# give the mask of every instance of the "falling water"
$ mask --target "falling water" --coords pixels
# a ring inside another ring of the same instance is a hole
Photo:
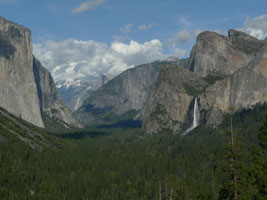
[[[195,97],[194,105],[194,109],[193,124],[193,129],[199,125],[200,113],[199,112],[198,99],[199,98]]]
[[[193,122],[192,126],[185,131],[182,135],[185,135],[191,131],[199,125],[200,114],[199,109],[198,101],[198,97],[195,97],[194,100],[194,109],[193,118]]]

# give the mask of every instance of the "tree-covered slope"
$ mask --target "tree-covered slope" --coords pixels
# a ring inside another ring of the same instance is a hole
[[[228,144],[230,140],[229,136],[224,134],[224,129],[229,129],[229,120],[227,116],[219,129],[208,129],[201,126],[197,128],[189,135],[183,137],[179,135],[168,134],[147,136],[139,130],[101,129],[94,131],[86,129],[60,136],[60,139],[53,136],[47,136],[57,148],[45,148],[40,152],[33,149],[27,144],[1,128],[0,135],[0,199],[7,199],[125,199],[219,199],[223,186],[223,164],[224,146]],[[244,161],[247,166],[251,166],[251,162],[247,158],[251,158],[252,145],[258,145],[257,133],[263,122],[267,109],[267,105],[256,105],[253,110],[245,110],[232,116],[235,133],[244,145],[244,151],[246,155]],[[255,190],[255,194],[262,195],[260,190]],[[260,168],[260,173],[266,173]],[[83,137],[76,136],[83,133]],[[243,127],[245,131],[239,132]],[[264,187],[264,182],[260,184]]]

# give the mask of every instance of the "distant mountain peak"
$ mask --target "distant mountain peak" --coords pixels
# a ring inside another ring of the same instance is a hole
[[[248,39],[250,39],[259,40],[254,37],[242,31],[237,30],[233,29],[229,29],[228,32],[228,37],[231,38],[238,37],[242,37]]]
[[[13,22],[6,19],[1,16],[0,17],[0,23],[5,24],[6,24],[19,28],[19,29],[24,31],[31,32],[29,28],[26,27]]]
[[[180,59],[174,56],[170,56],[165,59],[164,60],[164,61],[171,62],[175,62],[179,60]]]
[[[62,87],[68,88],[73,87],[82,87],[86,88],[90,85],[92,85],[92,82],[88,82],[80,79],[67,79],[69,80],[64,80],[58,81],[56,82],[56,86],[58,89]]]
[[[257,39],[245,33],[236,30],[230,29],[228,33],[229,37],[219,34],[215,32],[205,31],[198,35],[196,43],[193,48],[190,55],[190,62],[189,66],[191,71],[196,72],[200,74],[204,77],[210,74],[214,74],[229,75],[238,69],[245,66],[253,59],[255,55],[262,46],[263,45],[263,41]]]

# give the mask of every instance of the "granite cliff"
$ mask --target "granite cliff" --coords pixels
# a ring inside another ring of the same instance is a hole
[[[44,127],[43,119],[42,117],[44,113],[50,117],[64,123],[64,126],[79,126],[78,122],[73,118],[71,112],[65,107],[56,90],[54,81],[51,75],[33,55],[32,48],[31,33],[29,29],[6,20],[0,17],[0,106],[7,110],[9,112],[39,127]]]
[[[170,61],[155,61],[155,62],[148,64],[138,66],[134,68],[128,70],[122,73],[108,82],[94,92],[90,94],[89,98],[85,100],[82,106],[75,112],[75,116],[85,125],[97,124],[110,123],[114,123],[122,120],[131,119],[143,119],[143,110],[148,94],[151,84],[155,82],[160,70],[163,63],[166,63]]]
[[[35,125],[42,127],[44,126],[41,115],[36,85],[35,83],[33,71],[33,58],[32,49],[31,34],[30,30],[22,26],[15,24],[4,19],[0,17],[0,106],[19,117],[28,121]]]
[[[184,125],[184,122],[188,121],[187,117],[188,109],[192,103],[194,96],[200,91],[202,91],[206,84],[206,81],[201,78],[196,74],[183,67],[171,64],[167,64],[162,67],[159,76],[156,82],[151,86],[148,98],[146,104],[144,115],[144,120],[143,127],[147,133],[172,132],[176,132],[182,129]]]
[[[57,121],[66,127],[73,126],[78,127],[80,126],[78,122],[72,115],[71,111],[67,108],[57,92],[54,81],[49,71],[45,69],[39,61],[34,57],[33,58],[33,68],[34,76],[37,87],[38,96],[40,105],[40,109],[42,113],[42,115],[45,115],[52,119],[56,120]]]
[[[144,118],[143,129],[149,134],[164,132],[183,133],[192,125],[193,121],[194,100],[197,96],[200,118],[200,123],[207,124],[212,126],[217,125],[221,122],[223,115],[231,110],[236,111],[245,108],[249,108],[258,103],[267,102],[267,42],[252,37],[242,32],[230,30],[227,37],[211,32],[203,32],[198,36],[196,44],[193,48],[187,66],[189,70],[178,65],[164,65],[157,80],[152,86],[146,104]]]
[[[235,111],[240,110],[244,108],[251,108],[254,104],[260,103],[267,102],[267,41],[265,41],[252,61],[246,66],[241,68],[236,71],[230,76],[218,81],[213,85],[207,88],[204,93],[200,95],[201,102],[203,108],[209,111],[209,116],[207,116],[208,124],[215,125],[222,119],[224,113],[229,111],[229,109]]]
[[[247,65],[255,56],[258,51],[263,45],[262,41],[256,39],[242,32],[234,30],[228,30],[228,37],[218,34],[218,33],[206,31],[199,34],[197,38],[196,44],[193,48],[191,52],[188,65],[189,65],[190,70],[194,72],[203,77],[205,77],[208,75],[229,75],[238,69]]]

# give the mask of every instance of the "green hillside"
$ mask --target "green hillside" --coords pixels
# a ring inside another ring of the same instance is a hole
[[[141,199],[217,199],[231,193],[231,184],[226,185],[228,176],[225,167],[228,163],[224,149],[229,143],[231,137],[224,133],[229,127],[229,121],[227,117],[219,129],[199,127],[189,135],[184,137],[177,135],[159,135],[147,136],[138,129],[127,130],[117,129],[80,130],[75,132],[56,136],[47,134],[44,130],[35,127],[26,122],[11,115],[14,121],[5,116],[5,111],[1,108],[0,121],[0,199]],[[264,115],[267,110],[267,105],[257,105],[253,110],[243,111],[233,116],[233,121],[236,141],[243,144],[238,151],[242,156],[239,163],[247,167],[241,168],[239,189],[247,188],[250,193],[239,194],[242,199],[253,199],[251,195],[257,195],[257,199],[264,199],[266,195],[266,178],[266,168],[261,168],[266,161],[266,152],[258,146],[257,134],[264,121]],[[20,136],[31,140],[43,148],[34,148],[18,137]],[[261,137],[262,147],[266,148],[266,123],[261,131],[265,133]],[[30,131],[41,134],[43,138],[29,136]],[[257,150],[257,156],[251,157],[253,144]],[[246,179],[246,185],[242,184]]]

